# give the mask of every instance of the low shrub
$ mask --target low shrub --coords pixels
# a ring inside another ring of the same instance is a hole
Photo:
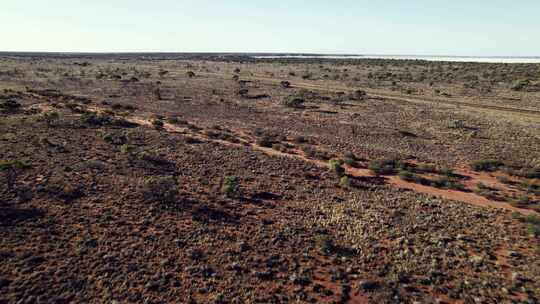
[[[417,178],[415,174],[411,172],[403,170],[402,170],[400,171],[399,171],[398,175],[402,180],[410,182],[414,182],[416,179]]]
[[[121,153],[124,154],[130,154],[134,152],[135,151],[135,147],[131,145],[125,144],[123,144],[120,148]]]
[[[234,198],[234,197],[238,196],[240,189],[240,185],[238,177],[234,176],[226,176],[223,181],[221,190],[223,194],[230,198]]]
[[[315,243],[317,247],[321,253],[327,255],[331,254],[335,251],[336,247],[332,239],[327,235],[318,235],[315,239]]]
[[[424,163],[420,163],[416,165],[416,170],[421,172],[428,173],[436,173],[437,171],[436,165]]]
[[[368,169],[369,169],[375,174],[378,176],[383,175],[390,175],[395,174],[400,167],[402,167],[402,165],[400,161],[393,159],[385,159],[381,160],[378,160],[370,161],[368,165]]]
[[[406,181],[424,185],[429,186],[440,188],[464,191],[466,190],[465,186],[458,181],[454,178],[447,176],[439,176],[434,179],[429,179],[416,174],[407,170],[401,170],[399,171],[398,175],[401,179]]]
[[[114,145],[123,145],[127,142],[127,138],[125,134],[113,133],[105,133],[104,135],[103,133],[102,139],[107,142]]]
[[[345,170],[343,167],[344,161],[340,159],[331,159],[329,162],[329,168],[336,176],[341,177],[345,174]]]
[[[153,119],[151,123],[152,123],[153,127],[157,130],[163,130],[164,128],[164,122],[160,119]]]
[[[95,126],[101,126],[109,124],[112,122],[112,117],[109,115],[104,113],[100,114],[99,114],[95,112],[85,112],[87,113],[83,113],[80,119],[82,123]]]
[[[176,202],[178,194],[178,185],[177,181],[174,177],[168,176],[163,176],[161,177],[149,177],[144,179],[143,184],[143,196],[145,200],[152,202],[166,203],[169,204]]]
[[[167,122],[171,124],[178,125],[185,125],[189,123],[185,120],[183,120],[175,116],[172,116],[167,118]]]
[[[46,112],[42,114],[42,118],[45,122],[48,127],[50,127],[54,126],[57,121],[58,121],[60,116],[58,112],[50,111],[51,112]]]
[[[293,138],[293,142],[294,142],[298,144],[306,143],[307,141],[307,140],[304,136],[298,135]]]
[[[0,101],[0,112],[3,113],[13,113],[19,110],[22,106],[19,102],[14,99],[6,99]]]
[[[351,179],[347,176],[345,175],[340,178],[340,186],[347,189],[352,187],[352,183]]]
[[[348,152],[344,154],[343,159],[344,162],[347,166],[352,167],[356,166],[357,157],[352,152]]]
[[[475,171],[479,172],[482,171],[486,171],[491,172],[496,171],[501,167],[505,164],[504,163],[500,161],[496,160],[477,160],[479,161],[474,161],[470,163],[470,168]]]
[[[114,126],[125,128],[133,128],[138,126],[138,124],[133,122],[131,122],[124,118],[115,118],[111,120],[110,124]]]
[[[451,177],[447,175],[439,177],[432,181],[432,183],[435,187],[449,189],[461,191],[465,191],[466,187],[456,179]]]
[[[31,164],[28,162],[24,160],[16,160],[12,161],[0,161],[0,171],[5,171],[13,169],[22,170],[31,168]]]
[[[509,198],[507,196],[499,194],[499,190],[493,188],[486,185],[481,182],[478,182],[475,189],[474,190],[475,193],[488,199],[498,201],[507,201]]]
[[[530,84],[530,81],[526,79],[522,79],[524,80],[517,80],[512,83],[511,89],[515,91],[519,91],[523,89]]]
[[[259,145],[263,147],[267,147],[270,148],[276,143],[275,138],[267,134],[264,134],[264,135],[258,138],[256,142]]]
[[[318,159],[323,160],[327,160],[331,159],[333,155],[332,154],[328,152],[323,150],[319,150],[311,146],[305,145],[307,146],[302,146],[301,150],[305,153],[306,157]]]
[[[496,180],[504,184],[511,184],[513,183],[508,177],[504,176],[497,176]]]
[[[282,100],[282,105],[286,106],[284,107],[300,109],[305,108],[304,104],[305,102],[305,100],[303,98],[296,96],[291,95],[286,97]]]
[[[163,167],[166,166],[171,166],[175,165],[172,162],[165,158],[161,156],[151,152],[150,152],[145,151],[138,154],[137,157],[140,160],[154,165]]]
[[[516,176],[526,178],[540,178],[540,167],[507,167],[503,170],[508,174],[514,176]]]

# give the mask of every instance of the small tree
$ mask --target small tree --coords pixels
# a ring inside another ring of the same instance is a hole
[[[221,189],[223,194],[230,198],[236,197],[239,193],[240,189],[239,179],[235,176],[227,176],[225,178]]]

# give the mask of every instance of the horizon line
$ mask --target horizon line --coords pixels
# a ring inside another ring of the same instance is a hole
[[[427,57],[440,57],[463,58],[536,58],[534,59],[540,58],[540,55],[510,56],[512,55],[443,55],[431,54],[427,55],[423,54],[400,54],[392,53],[388,54],[366,53],[362,54],[346,53],[325,53],[303,52],[253,52],[240,52],[236,51],[230,52],[225,51],[221,52],[195,51],[0,51],[0,54],[56,54],[79,55],[90,55],[94,54],[99,55],[143,54],[198,54],[221,55],[263,55],[294,56],[338,56],[342,57],[359,56],[395,56],[404,57],[408,56]]]

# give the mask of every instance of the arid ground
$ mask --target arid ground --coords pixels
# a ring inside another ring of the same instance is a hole
[[[0,303],[538,303],[540,292],[540,64],[501,64],[379,60],[255,59],[239,55],[179,54],[70,55],[1,53],[0,64]]]

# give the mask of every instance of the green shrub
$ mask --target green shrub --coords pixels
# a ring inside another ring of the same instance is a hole
[[[439,188],[450,189],[462,191],[466,190],[465,186],[457,181],[456,179],[448,176],[439,176],[433,180],[418,175],[406,170],[399,170],[398,176],[405,181],[412,182],[428,186],[431,186]]]
[[[420,163],[416,165],[416,170],[417,170],[421,172],[430,173],[436,173],[437,171],[437,169],[435,165],[431,164],[424,163]]]
[[[127,142],[127,138],[125,134],[112,132],[114,133],[105,133],[102,135],[102,139],[107,142],[114,145],[122,145],[126,143]]]
[[[443,176],[439,177],[432,181],[432,183],[435,187],[442,188],[451,189],[453,190],[464,191],[467,189],[464,185],[454,178],[450,176],[446,175],[447,176]]]
[[[351,179],[347,176],[345,175],[340,178],[340,186],[344,188],[350,188],[352,187],[352,183]]]
[[[452,169],[448,168],[443,168],[438,172],[442,175],[449,177],[454,177],[456,175]]]
[[[123,144],[120,148],[121,153],[126,154],[130,154],[134,152],[135,148],[134,146],[126,144]]]
[[[60,117],[58,112],[50,111],[51,112],[46,112],[42,114],[42,117],[43,119],[46,123],[48,127],[50,127],[54,125],[55,123],[59,118]]]
[[[369,169],[375,174],[378,176],[383,175],[391,175],[396,173],[398,168],[402,166],[400,162],[396,160],[392,159],[385,159],[381,160],[378,160],[370,161],[368,165],[368,169]]]
[[[510,175],[515,176],[526,178],[540,178],[540,167],[524,167],[520,168],[512,167],[506,167],[504,171]]]
[[[508,201],[510,198],[505,195],[500,193],[499,190],[488,186],[480,182],[476,184],[476,188],[474,190],[475,193],[486,198],[491,200],[502,201]]]
[[[470,163],[470,168],[475,171],[479,172],[482,171],[486,171],[491,172],[496,171],[501,167],[505,164],[504,163],[500,161],[496,160],[479,160]]]
[[[526,207],[532,204],[532,202],[528,195],[523,195],[517,199],[516,204],[517,205],[521,207]]]
[[[307,157],[312,158],[323,160],[328,160],[333,157],[331,156],[333,155],[328,152],[323,150],[319,150],[311,146],[306,145],[301,148]]]
[[[343,160],[346,165],[350,167],[352,167],[356,166],[357,157],[352,152],[348,152],[344,154]]]
[[[528,227],[529,233],[533,235],[534,237],[539,238],[540,238],[540,226],[536,225],[529,225]]]
[[[515,91],[519,91],[521,90],[530,84],[530,81],[526,79],[522,80],[517,80],[512,83],[511,89]]]
[[[398,177],[404,181],[413,182],[417,181],[418,177],[413,173],[409,171],[404,170],[400,170],[398,173]]]
[[[289,108],[298,108],[296,109],[304,108],[304,102],[305,102],[303,98],[296,96],[292,96],[292,95],[284,98],[282,102],[282,105]]]
[[[533,225],[537,225],[540,226],[540,216],[539,216],[535,214],[529,214],[526,219],[526,222]]]
[[[239,193],[240,189],[240,185],[238,177],[234,176],[226,176],[224,179],[221,190],[223,194],[230,198],[236,197]]]
[[[31,168],[31,164],[28,162],[24,160],[15,160],[13,161],[0,161],[0,171],[4,171],[12,169],[15,169],[22,170]]]
[[[345,174],[345,170],[343,167],[344,162],[340,159],[331,159],[329,162],[329,169],[339,177],[341,177]]]

